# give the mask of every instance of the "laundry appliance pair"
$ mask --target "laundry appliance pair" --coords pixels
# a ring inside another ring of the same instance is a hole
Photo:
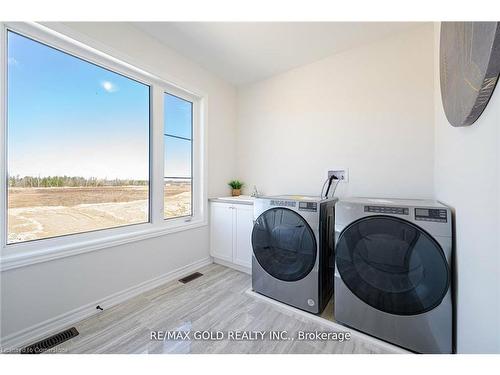
[[[450,209],[436,201],[357,198],[338,200],[307,196],[286,195],[256,199],[254,205],[255,224],[252,234],[252,286],[254,291],[284,303],[318,315],[330,300],[334,291],[334,320],[340,323],[416,352],[427,353],[452,353],[452,329],[451,270],[452,237],[451,214]]]

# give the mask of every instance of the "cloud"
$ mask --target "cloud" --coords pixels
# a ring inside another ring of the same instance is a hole
[[[19,65],[19,61],[17,60],[13,57],[9,57],[8,60],[8,65],[14,66],[18,66]]]
[[[113,82],[108,81],[104,81],[100,83],[102,84],[101,85],[106,92],[112,93],[118,91],[118,90],[117,86],[112,83]]]

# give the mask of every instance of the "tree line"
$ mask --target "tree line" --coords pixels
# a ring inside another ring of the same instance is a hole
[[[89,178],[70,176],[54,176],[40,177],[26,176],[22,177],[18,176],[9,176],[8,181],[9,187],[28,187],[32,188],[39,187],[89,187],[112,186],[126,186],[131,185],[138,186],[136,185],[144,186],[148,185],[148,180],[117,179],[112,179],[112,180],[93,177]]]

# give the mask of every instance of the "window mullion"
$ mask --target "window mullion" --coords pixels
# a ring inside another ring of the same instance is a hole
[[[192,136],[192,171],[191,175],[192,191],[192,215],[196,218],[200,218],[203,216],[206,209],[204,200],[202,196],[202,191],[205,185],[203,170],[205,166],[201,164],[204,162],[204,149],[203,147],[204,143],[202,139],[204,135],[202,131],[200,114],[201,110],[200,105],[200,100],[193,101]]]
[[[7,203],[6,199],[7,195],[7,124],[6,107],[7,87],[7,68],[6,64],[7,60],[7,30],[4,24],[0,23],[0,107],[0,174],[0,213],[1,217],[0,230],[0,246],[3,248],[7,243],[8,230],[7,225]]]
[[[163,176],[164,172],[164,132],[163,113],[164,109],[163,96],[164,89],[159,85],[154,84],[151,88],[151,118],[152,122],[151,143],[151,179],[150,183],[151,189],[151,204],[150,208],[151,216],[151,222],[155,225],[159,225],[163,224],[163,219],[164,201],[163,197],[164,191],[164,180]]]

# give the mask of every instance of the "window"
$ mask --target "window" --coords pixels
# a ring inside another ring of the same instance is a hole
[[[0,155],[0,268],[4,270],[100,249],[207,225],[206,156],[206,97],[193,89],[187,90],[91,46],[94,42],[88,38],[85,45],[38,23],[0,23],[0,74],[7,79],[0,79],[0,137],[2,151]]]
[[[192,141],[193,107],[193,103],[189,101],[165,92],[164,99],[164,218],[169,219],[179,217],[192,216]]]
[[[149,222],[149,177],[150,87],[147,85],[11,31],[7,31],[7,170],[8,177],[7,198],[7,243],[9,244]]]

